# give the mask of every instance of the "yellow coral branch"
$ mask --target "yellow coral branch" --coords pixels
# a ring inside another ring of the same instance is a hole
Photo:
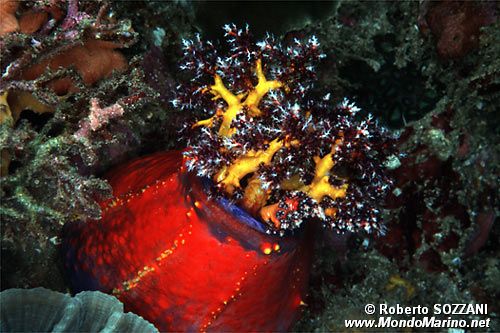
[[[248,95],[244,103],[245,106],[248,107],[251,116],[261,116],[261,111],[257,108],[262,98],[271,90],[279,88],[283,86],[283,84],[277,80],[267,81],[262,69],[262,64],[260,58],[256,63],[256,74],[258,79],[258,83],[255,87]]]
[[[330,174],[335,164],[332,158],[334,151],[338,144],[338,143],[333,146],[332,151],[322,158],[315,156],[314,160],[316,164],[314,178],[310,184],[303,187],[299,191],[306,193],[310,197],[319,203],[326,196],[327,196],[333,199],[345,197],[348,185],[349,184],[344,184],[340,187],[334,186],[329,183]]]
[[[230,127],[232,122],[241,111],[246,107],[249,111],[249,115],[254,117],[258,116],[262,113],[258,107],[262,98],[271,90],[283,87],[282,83],[276,80],[268,81],[263,73],[261,58],[256,61],[256,73],[258,80],[257,86],[246,94],[246,93],[235,95],[228,89],[225,86],[220,76],[216,74],[214,77],[214,85],[210,86],[207,90],[214,95],[214,99],[222,98],[227,103],[227,107],[225,111],[216,114],[210,118],[199,121],[193,125],[193,127],[204,126],[211,127],[217,117],[222,116],[222,123],[218,132],[219,136],[229,137],[234,133],[234,129]],[[245,96],[247,97],[242,101]]]
[[[240,180],[250,173],[257,171],[260,164],[268,165],[270,164],[275,153],[284,145],[283,140],[276,139],[269,143],[269,149],[257,151],[251,150],[245,155],[235,160],[230,166],[222,168],[215,176],[215,181],[223,186],[230,195],[235,189],[240,187]]]
[[[345,197],[346,190],[349,184],[345,184],[339,187],[334,186],[329,183],[329,179],[335,164],[332,158],[335,150],[342,141],[343,140],[339,138],[332,148],[331,152],[326,155],[322,158],[315,156],[313,161],[316,163],[314,180],[308,185],[303,184],[298,175],[294,175],[290,178],[282,181],[280,185],[281,189],[291,191],[299,191],[305,193],[310,197],[319,203],[326,195],[333,199]]]
[[[329,183],[329,179],[332,174],[332,170],[335,164],[335,163],[332,157],[337,147],[342,143],[343,139],[338,139],[332,148],[331,152],[327,154],[322,158],[315,156],[314,160],[316,164],[315,171],[315,175],[311,183],[307,185],[303,184],[298,175],[295,175],[288,179],[281,182],[280,187],[285,190],[295,191],[299,191],[304,193],[319,203],[327,196],[333,199],[345,197],[348,186],[348,184],[344,184],[341,186],[334,186]],[[282,210],[286,211],[286,209],[281,209],[277,203],[261,207],[259,212],[260,216],[264,221],[272,223],[277,229],[281,225],[276,215],[278,211]],[[333,218],[336,214],[336,208],[330,207],[325,209],[324,214]]]

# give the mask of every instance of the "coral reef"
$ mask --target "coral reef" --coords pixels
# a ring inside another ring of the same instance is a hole
[[[131,28],[129,20],[116,20],[111,9],[107,4],[53,1],[49,5],[42,1],[2,2],[2,10],[7,10],[13,23],[11,27],[3,27],[0,39],[2,77],[0,81],[0,95],[1,205],[2,288],[42,286],[63,290],[65,286],[56,262],[61,226],[67,221],[100,217],[100,209],[95,200],[110,195],[110,187],[95,175],[109,166],[135,154],[143,137],[167,122],[165,116],[162,122],[146,115],[151,112],[147,105],[157,93],[144,82],[140,58],[129,60],[116,48],[127,48],[135,42],[137,35]],[[33,24],[29,30],[24,29],[23,19]]]
[[[346,96],[359,107],[357,121],[371,112],[374,120],[387,127],[390,135],[400,136],[396,144],[403,155],[385,160],[395,184],[380,212],[386,223],[386,237],[325,233],[313,269],[310,297],[305,299],[305,318],[295,329],[305,331],[343,330],[341,318],[352,318],[363,312],[359,305],[369,299],[415,305],[435,301],[489,303],[492,331],[498,331],[499,264],[498,191],[498,124],[500,48],[497,2],[464,2],[448,1],[364,2],[340,1],[289,6],[282,3],[245,2],[242,7],[222,2],[101,2],[31,0],[22,2],[0,1],[0,47],[2,60],[0,85],[1,217],[1,288],[43,286],[63,291],[68,288],[58,269],[58,236],[63,222],[99,218],[101,210],[95,201],[110,195],[110,188],[101,175],[113,165],[138,155],[187,146],[177,131],[187,122],[191,124],[214,116],[214,105],[226,105],[222,98],[213,102],[214,72],[197,84],[208,89],[192,96],[196,102],[201,95],[206,109],[191,110],[176,108],[169,102],[178,98],[176,86],[190,82],[193,72],[177,70],[177,62],[183,57],[182,42],[197,33],[213,38],[219,34],[221,24],[250,22],[254,32],[272,31],[285,47],[295,48],[294,39],[303,41],[315,34],[326,57],[314,67],[315,83],[301,103],[313,98],[337,111]],[[233,87],[234,80],[219,73],[223,85],[232,95],[252,91],[258,83],[255,58],[241,75],[250,80],[241,87]],[[278,99],[287,94],[285,86],[267,92],[257,109],[266,110],[265,101],[275,94]],[[265,81],[277,79],[268,58],[260,61]],[[199,126],[192,129],[195,136],[209,130],[217,143],[219,126]],[[102,64],[108,68],[103,71],[91,68],[67,55],[78,55],[91,65]],[[100,123],[92,125],[91,108],[95,115],[108,111]],[[294,209],[294,196],[282,205],[281,212]],[[110,68],[100,57],[107,54],[116,60]],[[332,149],[324,149],[311,155],[325,157]],[[309,156],[309,185],[315,168]],[[246,192],[236,189],[232,195],[238,200]],[[321,101],[326,91],[331,91],[330,101]],[[245,190],[249,179],[239,181]],[[33,69],[32,77],[22,76]],[[40,64],[52,66],[45,71]]]
[[[0,293],[0,309],[2,320],[0,326],[1,332],[95,332],[99,331],[120,332],[159,332],[156,328],[141,317],[131,313],[124,313],[122,304],[115,297],[96,291],[88,291],[77,294],[75,297],[41,288],[33,289],[8,289]]]

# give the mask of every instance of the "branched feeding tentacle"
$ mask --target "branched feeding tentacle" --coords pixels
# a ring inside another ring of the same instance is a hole
[[[185,61],[181,68],[193,72],[193,80],[178,87],[179,93],[174,102],[180,108],[195,108],[202,119],[190,125],[190,146],[185,155],[187,168],[200,176],[212,178],[218,193],[236,201],[251,214],[269,226],[269,230],[280,233],[297,228],[307,219],[320,219],[324,225],[337,230],[362,230],[369,232],[382,230],[379,205],[392,184],[384,169],[384,160],[394,151],[391,139],[371,117],[359,120],[357,116],[359,109],[345,98],[338,106],[331,102],[329,93],[319,99],[311,98],[314,85],[316,63],[323,57],[316,36],[304,41],[296,39],[286,47],[268,34],[264,40],[255,42],[247,29],[239,29],[234,25],[225,25],[224,30],[230,53],[222,56],[212,42],[203,42],[198,35],[194,41],[184,41]]]

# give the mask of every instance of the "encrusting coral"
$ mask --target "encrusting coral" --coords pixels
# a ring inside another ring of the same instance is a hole
[[[256,44],[248,29],[239,29],[227,24],[224,28],[230,50],[229,54],[219,54],[214,43],[202,41],[198,35],[195,40],[184,40],[184,62],[180,69],[193,71],[194,77],[189,84],[179,86],[179,96],[171,102],[182,109],[204,110],[199,116],[206,118],[187,126],[189,142],[185,155],[187,168],[202,177],[210,177],[216,185],[218,195],[228,196],[269,225],[270,231],[282,233],[297,228],[307,219],[319,219],[324,225],[339,231],[363,230],[369,232],[383,230],[379,221],[380,211],[378,207],[391,184],[391,180],[385,173],[384,161],[392,153],[391,138],[370,116],[362,121],[357,118],[358,108],[346,100],[337,105],[330,101],[330,93],[318,98],[318,93],[314,88],[316,62],[325,56],[320,52],[318,40],[313,36],[307,41],[294,40],[287,45],[283,45],[270,35]]]
[[[153,94],[152,90],[143,83],[143,74],[136,60],[131,63],[116,49],[130,47],[137,39],[129,20],[117,20],[109,3],[67,1],[46,1],[2,2],[0,9],[9,13],[15,28],[2,27],[0,42],[1,55],[0,104],[0,144],[2,173],[0,207],[2,235],[2,285],[8,287],[45,285],[60,289],[60,278],[49,263],[55,260],[60,228],[66,221],[100,217],[100,209],[95,200],[110,195],[110,189],[106,182],[93,175],[99,169],[124,158],[136,148],[139,140],[134,130],[143,133],[152,125],[147,121],[142,107]],[[129,117],[128,123],[122,118]]]
[[[72,91],[78,90],[78,84],[82,80],[85,85],[91,85],[103,78],[110,76],[113,71],[124,71],[127,67],[127,62],[123,55],[114,49],[131,46],[134,42],[134,33],[125,21],[119,24],[104,22],[104,16],[105,10],[101,10],[95,19],[83,11],[79,11],[77,0],[70,0],[68,6],[66,16],[62,15],[64,2],[55,2],[50,6],[45,6],[41,3],[4,2],[2,6],[10,18],[4,25],[1,29],[3,62],[1,66],[6,68],[4,75],[4,80],[36,80],[45,75],[44,84],[53,90],[60,96]],[[31,45],[20,54],[16,48],[24,44],[26,38],[31,38]],[[81,80],[68,70],[73,69],[81,76]],[[19,21],[16,21],[16,10],[20,15]],[[31,26],[27,28],[25,22],[30,22]],[[9,20],[15,23],[7,25]],[[58,72],[61,68],[67,71]]]
[[[126,59],[116,48],[126,47],[135,41],[133,33],[130,29],[123,31],[119,25],[105,24],[103,17],[97,16],[92,22],[89,14],[78,11],[78,1],[70,0],[65,18],[63,14],[62,3],[55,2],[48,6],[38,3],[23,3],[16,1],[2,1],[0,8],[6,18],[0,26],[3,77],[0,87],[2,110],[0,116],[0,124],[7,122],[10,126],[14,126],[23,110],[30,110],[36,113],[54,112],[57,99],[51,93],[61,96],[80,90],[110,76],[114,71],[125,71],[128,66]],[[10,161],[10,154],[2,149],[1,171],[3,176],[7,174]],[[40,88],[48,89],[44,97],[40,96]]]

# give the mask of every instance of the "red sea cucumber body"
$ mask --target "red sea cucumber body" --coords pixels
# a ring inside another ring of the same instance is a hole
[[[231,331],[282,331],[288,329],[297,317],[304,297],[310,263],[311,244],[307,230],[295,237],[281,237],[269,235],[260,230],[257,222],[239,208],[224,200],[209,199],[205,193],[203,181],[183,171],[181,152],[163,152],[133,161],[112,171],[108,178],[113,188],[114,198],[102,203],[103,215],[102,220],[68,225],[63,245],[66,267],[75,289],[97,289],[114,294],[126,305],[127,309],[141,315],[163,331],[192,331],[196,330]]]

